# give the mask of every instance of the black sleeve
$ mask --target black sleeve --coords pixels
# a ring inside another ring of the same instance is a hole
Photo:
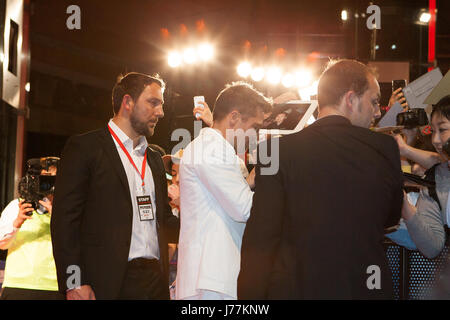
[[[391,209],[384,228],[388,228],[396,225],[399,223],[401,216],[401,211],[403,203],[403,183],[404,179],[401,167],[400,155],[398,146],[396,142],[393,138],[389,136],[386,145],[388,149],[387,152],[388,153],[392,168],[392,175],[393,179],[392,188],[392,192]]]
[[[67,272],[69,266],[74,265],[79,267],[81,271],[81,285],[89,284],[89,280],[84,277],[81,257],[80,228],[81,223],[88,192],[89,178],[89,168],[86,149],[83,147],[79,137],[72,137],[67,142],[62,153],[61,160],[56,179],[52,214],[51,221],[51,234],[54,258],[56,266],[59,289],[61,292],[65,293],[67,289],[67,279],[71,274]]]
[[[282,232],[283,221],[285,213],[285,193],[282,180],[281,169],[274,175],[261,175],[261,165],[256,165],[255,192],[250,217],[247,222],[246,228],[244,232],[241,251],[241,267],[238,279],[238,299],[267,299],[267,289],[271,280],[273,263],[280,244]]]

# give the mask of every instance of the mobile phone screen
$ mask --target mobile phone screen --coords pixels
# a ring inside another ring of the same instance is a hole
[[[403,80],[392,80],[392,92],[393,92],[399,88],[403,88],[406,87],[406,80],[402,79]]]

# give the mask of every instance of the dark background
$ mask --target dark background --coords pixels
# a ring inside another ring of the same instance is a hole
[[[227,1],[133,0],[121,1],[91,0],[31,0],[30,35],[31,57],[30,76],[31,90],[28,101],[30,116],[26,123],[25,159],[49,155],[59,156],[66,139],[71,135],[96,129],[104,125],[112,116],[111,91],[118,74],[134,71],[152,74],[158,72],[167,83],[165,94],[165,118],[160,121],[150,142],[159,144],[169,151],[175,143],[170,141],[170,134],[174,128],[183,127],[192,130],[192,96],[204,95],[211,108],[216,96],[226,83],[237,80],[236,65],[246,57],[254,61],[271,62],[288,67],[304,64],[315,71],[315,79],[319,76],[329,58],[357,58],[364,61],[369,61],[370,32],[366,27],[366,18],[354,19],[354,12],[364,13],[370,1],[350,0],[346,1],[302,0],[288,1],[256,0]],[[406,1],[382,0],[373,2],[381,7],[381,29],[377,33],[376,61],[410,61],[410,81],[427,71],[427,66],[422,64],[427,62],[428,27],[415,25],[420,9],[428,9],[428,0],[410,0]],[[216,54],[214,61],[208,64],[171,69],[167,64],[167,53],[172,49],[186,46],[206,39],[215,44]],[[450,59],[450,1],[438,0],[437,37],[437,60],[443,74],[449,69]],[[66,8],[74,3],[81,8],[81,30],[68,30]],[[281,85],[274,87],[261,82],[254,85],[269,96],[275,97],[286,91]],[[349,9],[349,20],[344,23],[340,18],[341,9]],[[284,56],[276,54],[278,48],[284,48]],[[170,37],[163,37],[162,28],[166,28]],[[391,50],[391,44],[396,44],[397,50]],[[203,29],[196,25],[203,20]],[[359,37],[355,42],[356,29]]]

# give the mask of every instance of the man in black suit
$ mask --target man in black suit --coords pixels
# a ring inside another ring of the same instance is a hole
[[[241,254],[241,267],[238,283],[238,299],[393,299],[391,277],[382,243],[384,228],[398,224],[402,202],[402,180],[398,147],[392,137],[367,130],[373,120],[380,116],[379,104],[380,90],[375,75],[367,66],[353,60],[341,60],[329,66],[321,76],[318,88],[319,116],[317,121],[300,132],[279,138],[279,171],[273,175],[261,175],[261,166],[257,167],[256,186],[252,210],[244,233]]]
[[[163,97],[164,83],[161,79],[138,73],[129,73],[117,82],[112,93],[114,116],[104,128],[69,138],[62,154],[60,171],[57,179],[51,227],[53,249],[60,291],[65,293],[67,299],[168,299],[168,241],[177,242],[179,227],[179,220],[172,215],[168,200],[165,172],[160,155],[149,148],[145,137],[152,135],[159,118],[163,117]]]

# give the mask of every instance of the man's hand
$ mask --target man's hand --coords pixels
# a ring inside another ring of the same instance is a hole
[[[401,156],[405,156],[405,153],[408,146],[403,137],[399,134],[393,136],[397,143],[399,148],[400,154]]]
[[[78,288],[74,289],[72,289],[66,292],[66,299],[69,300],[96,300],[94,292],[91,287],[90,285],[83,285]]]
[[[203,104],[204,107],[203,108],[199,107],[194,108],[193,110],[194,118],[196,113],[198,113],[201,115],[196,119],[200,119],[204,121],[207,126],[212,127],[213,123],[213,117],[210,109],[206,102],[199,101],[198,103]]]
[[[413,217],[415,215],[417,210],[416,207],[411,204],[408,200],[408,199],[407,195],[405,191],[403,191],[404,195],[403,199],[402,214],[402,218],[406,221],[407,221]]]
[[[46,198],[42,199],[44,200],[39,200],[39,202],[48,212],[50,215],[52,212],[52,204],[50,200]]]
[[[17,217],[14,221],[13,224],[14,228],[20,228],[25,221],[25,220],[30,219],[33,217],[26,214],[29,213],[33,211],[32,205],[29,203],[25,203],[25,200],[21,200],[19,203],[19,213]]]
[[[407,103],[402,91],[402,88],[397,88],[392,94],[389,101],[389,107],[392,107],[398,101],[405,110],[408,106],[408,103]]]
[[[255,168],[253,168],[247,177],[246,180],[250,188],[253,189],[255,186]]]

